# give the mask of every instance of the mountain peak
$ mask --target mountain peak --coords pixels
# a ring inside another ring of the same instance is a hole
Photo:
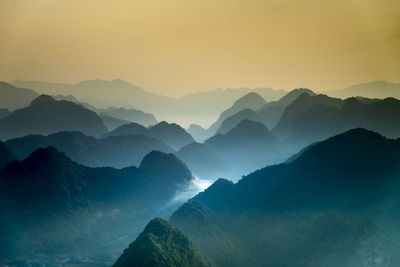
[[[51,102],[55,101],[55,100],[52,96],[44,94],[41,95],[36,98],[31,102],[31,106],[32,106],[44,103]]]
[[[154,150],[145,156],[140,164],[139,169],[146,171],[159,172],[170,175],[179,174],[182,176],[180,177],[173,177],[173,179],[178,180],[182,180],[182,182],[186,182],[192,179],[192,173],[183,162],[172,153],[167,154],[159,151]]]
[[[132,242],[113,266],[116,267],[141,266],[195,266],[200,267],[209,265],[201,256],[197,249],[189,238],[182,232],[165,220],[160,218],[155,218],[147,224],[144,230],[133,243]]]
[[[65,153],[59,151],[55,148],[51,146],[44,148],[40,148],[31,153],[30,156],[22,162],[27,163],[31,166],[51,165],[49,164],[51,163],[73,162],[64,154]]]
[[[232,108],[242,109],[245,108],[250,108],[250,107],[255,110],[263,106],[266,102],[264,98],[257,93],[253,92],[251,92],[236,100],[237,101],[233,104]]]
[[[260,122],[244,119],[235,127],[230,130],[227,134],[229,135],[236,134],[250,133],[255,134],[261,134],[269,136],[273,137],[272,136],[272,135],[265,125]]]

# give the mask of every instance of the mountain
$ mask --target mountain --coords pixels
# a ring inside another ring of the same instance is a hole
[[[190,237],[209,261],[218,266],[396,266],[400,259],[397,252],[400,247],[398,224],[400,220],[398,209],[400,202],[400,164],[400,140],[388,139],[376,133],[359,128],[343,133],[311,146],[291,162],[267,167],[245,176],[237,184],[221,179],[217,181],[204,192],[200,193],[172,215],[170,221]]]
[[[154,116],[154,115],[138,110],[134,109],[116,108],[111,107],[109,108],[100,110],[100,116],[109,116],[120,119],[125,121],[134,122],[145,126],[149,126],[153,125],[157,123],[157,121]]]
[[[323,95],[313,96],[305,96],[300,97],[292,105],[288,107],[277,126],[272,132],[277,136],[290,144],[296,144],[299,146],[304,146],[316,141],[320,141],[331,136],[335,135],[353,128],[360,127],[378,132],[390,138],[396,138],[400,136],[400,124],[398,124],[397,119],[400,114],[400,101],[394,98],[380,99],[351,98],[343,100],[328,97]]]
[[[148,128],[148,129],[141,125],[136,123],[132,123],[124,125],[119,127],[113,131],[105,135],[106,136],[134,135],[141,134],[161,140],[173,148],[177,150],[186,145],[190,143],[194,142],[194,140],[190,134],[186,132],[183,128],[178,125],[174,123],[168,123],[164,121]]]
[[[207,135],[209,134],[208,131],[199,125],[198,124],[194,124],[192,123],[187,130],[188,133],[192,135],[192,136],[196,141],[201,142],[205,141],[209,136]]]
[[[147,134],[147,128],[137,123],[129,123],[120,126],[114,130],[109,132],[104,136],[111,136],[132,135],[136,135],[143,134],[143,135]]]
[[[173,155],[159,152],[150,152],[142,161],[138,168],[132,166],[124,169],[104,168],[90,168],[76,163],[54,148],[39,148],[23,161],[13,161],[0,171],[0,231],[5,239],[0,242],[0,258],[18,255],[20,259],[34,259],[37,253],[44,253],[48,261],[62,257],[74,257],[87,254],[96,255],[99,250],[104,250],[103,244],[107,244],[107,252],[102,251],[102,256],[114,257],[126,246],[129,239],[134,237],[148,220],[158,214],[168,215],[175,206],[170,203],[177,192],[191,183],[193,176],[186,166]]]
[[[135,109],[127,109],[122,107],[118,108],[115,107],[101,108],[96,107],[86,102],[78,101],[74,96],[70,95],[65,96],[63,95],[56,95],[52,97],[57,100],[63,100],[72,102],[80,105],[99,114],[108,130],[111,131],[122,125],[127,123],[134,122],[147,126],[156,124],[157,122],[154,115]]]
[[[342,104],[342,100],[337,98],[332,98],[325,95],[311,95],[304,93],[299,96],[295,101],[286,108],[279,121],[275,127],[272,130],[273,133],[282,140],[286,139],[290,133],[293,122],[294,122],[299,114],[301,114],[312,108],[317,107],[324,106],[331,109],[339,109]]]
[[[167,267],[178,266],[193,266],[195,267],[210,266],[202,257],[194,245],[185,234],[173,226],[166,220],[160,218],[156,218],[149,222],[143,231],[134,242],[130,244],[113,266],[115,267],[142,266]]]
[[[206,145],[201,143],[194,142],[181,148],[175,155],[184,162],[195,175],[203,179],[211,180],[215,180],[220,177],[224,175],[227,168],[226,164],[217,155],[211,148]]]
[[[259,119],[256,112],[250,109],[244,109],[240,111],[225,119],[221,124],[216,133],[226,134],[228,132],[232,129],[236,127],[241,121],[246,120],[254,121],[258,121]]]
[[[272,101],[267,103],[259,109],[257,111],[258,121],[262,122],[267,128],[271,129],[275,127],[282,115],[287,106],[293,103],[300,95],[304,94],[311,95],[316,95],[313,91],[303,88],[299,88],[291,91],[278,100],[276,101]]]
[[[286,93],[282,90],[274,90],[270,88],[238,88],[218,89],[205,92],[200,92],[186,95],[179,98],[171,98],[148,92],[139,87],[122,80],[115,80],[109,81],[99,80],[83,81],[76,84],[63,84],[16,80],[11,84],[18,87],[30,88],[42,94],[56,95],[61,94],[74,96],[81,101],[87,102],[93,105],[104,108],[112,106],[117,106],[137,109],[154,114],[159,120],[175,121],[187,125],[193,122],[202,123],[210,123],[224,110],[230,107],[236,100],[249,93],[254,92],[269,100],[277,100]],[[203,108],[207,105],[207,109]]]
[[[13,161],[18,159],[18,158],[10,148],[6,146],[3,142],[0,141],[0,169],[1,169],[9,163]]]
[[[231,172],[228,177],[232,179],[237,179],[239,175],[247,173],[268,164],[276,163],[281,160],[280,146],[278,141],[262,123],[248,120],[244,120],[226,134],[217,134],[204,142],[208,146],[228,165]]]
[[[250,93],[237,100],[232,107],[222,112],[217,121],[210,126],[211,127],[206,130],[196,127],[188,130],[193,131],[194,136],[197,140],[202,141],[210,137],[216,133],[226,133],[244,119],[261,122],[269,128],[274,127],[281,117],[285,109],[289,105],[299,96],[304,93],[304,94],[315,95],[312,91],[308,89],[301,88],[293,90],[282,97],[278,100],[269,102],[268,103],[259,95],[255,93]]]
[[[235,103],[228,109],[227,109],[221,113],[217,121],[212,124],[207,131],[208,131],[208,135],[209,137],[217,133],[217,131],[221,126],[224,120],[233,115],[245,109],[249,109],[254,111],[257,110],[267,103],[266,102],[265,99],[260,96],[259,94],[252,92],[251,92],[242,97],[235,101]]]
[[[186,145],[190,143],[194,142],[193,137],[182,128],[178,125],[174,123],[168,123],[163,121],[149,128],[147,132],[147,135],[157,138],[164,141],[165,143],[169,145],[173,148],[177,150]]]
[[[4,108],[0,108],[0,119],[1,119],[9,115],[10,113],[10,111],[9,110]]]
[[[29,135],[24,137],[7,140],[6,145],[12,149],[17,154],[19,158],[23,159],[29,156],[29,154],[38,149],[50,146],[54,147],[63,152],[74,161],[92,167],[108,166],[118,168],[128,167],[133,165],[137,166],[142,160],[144,156],[154,150],[170,153],[175,151],[163,142],[154,138],[142,135],[116,136],[111,136],[101,139],[97,139],[93,137],[85,135],[79,132],[61,132],[47,136],[37,135]]]
[[[48,134],[60,131],[80,131],[87,135],[100,136],[107,131],[100,117],[94,112],[74,103],[66,101],[55,101],[52,97],[45,95],[41,95],[32,101],[28,107],[14,111],[6,117],[0,120],[0,137],[4,139],[19,137],[30,134]]]
[[[400,83],[393,83],[382,80],[378,81],[374,81],[351,86],[343,89],[330,91],[325,91],[324,93],[329,95],[333,97],[346,98],[360,96],[368,98],[387,98],[389,97],[400,98]]]
[[[5,82],[0,81],[0,106],[1,108],[5,108],[11,110],[13,110],[24,107],[30,104],[30,102],[38,96],[38,94],[32,90],[28,89],[15,87]]]
[[[154,106],[168,98],[153,94],[122,80],[115,79],[111,81],[99,80],[94,80],[82,81],[76,84],[56,83],[50,83],[34,81],[25,81],[17,80],[11,83],[12,85],[20,87],[26,87],[34,90],[42,94],[55,95],[72,95],[80,101],[84,101],[99,107],[106,107],[115,105],[128,107],[137,106],[137,108],[142,109],[141,107],[154,101]]]
[[[108,130],[108,131],[112,131],[121,126],[127,124],[131,123],[130,122],[125,120],[120,119],[110,116],[104,115],[106,114],[101,114],[101,117],[104,124]]]

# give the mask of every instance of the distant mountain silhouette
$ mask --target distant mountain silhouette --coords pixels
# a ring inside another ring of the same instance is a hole
[[[208,133],[207,129],[205,129],[199,125],[192,123],[187,130],[187,132],[191,134],[194,139],[199,142],[203,142],[209,137],[209,133]]]
[[[0,241],[0,256],[15,254],[22,258],[27,257],[40,251],[49,255],[56,254],[74,253],[76,247],[80,253],[89,250],[94,242],[107,243],[124,235],[131,235],[146,220],[163,210],[168,210],[166,205],[181,188],[187,186],[193,178],[191,173],[182,162],[173,155],[159,152],[151,152],[143,160],[139,167],[131,167],[119,170],[111,168],[90,168],[76,163],[54,148],[50,147],[37,149],[26,159],[22,161],[13,161],[0,171],[0,228],[7,240]],[[117,252],[123,249],[117,246]],[[126,241],[119,245],[125,246]]]
[[[211,262],[217,266],[311,266],[355,266],[374,265],[378,260],[382,266],[396,266],[399,260],[398,225],[400,218],[397,211],[400,200],[399,190],[400,186],[400,144],[399,140],[387,139],[376,133],[361,129],[354,129],[311,146],[290,163],[266,167],[245,177],[236,184],[223,180],[218,180],[204,192],[199,194],[188,203],[196,202],[199,204],[186,206],[184,212],[178,210],[171,218],[171,222],[187,234]]]
[[[7,109],[3,108],[0,108],[0,119],[1,119],[9,115],[10,114],[12,113]]]
[[[245,109],[249,109],[254,111],[257,110],[267,103],[266,102],[259,94],[252,92],[253,93],[249,93],[237,100],[235,102],[230,108],[222,112],[217,121],[211,125],[209,129],[208,128],[209,136],[210,136],[214,135],[221,126],[224,120],[233,115]]]
[[[288,93],[280,99],[276,101],[272,101],[268,103],[258,95],[255,93],[250,93],[235,102],[233,106],[222,113],[217,121],[206,130],[197,127],[190,129],[194,134],[195,138],[200,141],[203,141],[209,137],[216,133],[226,133],[244,119],[261,122],[269,128],[274,127],[281,117],[286,107],[292,103],[297,97],[304,93],[306,94],[315,95],[311,90],[300,88],[301,89],[296,89]]]
[[[134,242],[130,244],[113,266],[118,267],[139,266],[137,267],[152,266],[156,267],[189,266],[197,267],[210,266],[202,257],[194,245],[185,234],[173,226],[166,220],[160,218],[156,218],[149,222],[143,231]]]
[[[105,136],[115,136],[137,135],[141,134],[146,135],[148,131],[149,130],[145,127],[137,123],[129,123],[120,126],[114,130],[106,134]]]
[[[134,122],[143,125],[147,127],[148,126],[155,125],[157,122],[153,114],[145,113],[142,111],[134,109],[116,108],[108,108],[106,109],[101,109],[100,112],[100,116],[109,116],[120,119],[125,121]]]
[[[379,81],[375,81],[354,85],[344,89],[323,92],[328,95],[333,97],[346,98],[360,96],[368,98],[383,98],[392,97],[400,99],[400,83],[393,83],[382,80]]]
[[[281,90],[274,90],[270,88],[240,88],[218,89],[205,92],[192,93],[179,98],[171,98],[148,92],[140,88],[125,81],[119,80],[106,81],[102,80],[83,81],[76,84],[63,84],[16,80],[12,83],[14,86],[30,88],[42,94],[56,95],[61,94],[67,95],[71,94],[80,100],[91,104],[100,107],[118,106],[128,108],[133,108],[153,113],[158,119],[180,122],[188,125],[193,122],[210,122],[224,110],[230,107],[236,100],[249,93],[254,92],[269,100],[276,100],[283,96],[285,92]],[[207,105],[207,109],[203,108]]]
[[[157,138],[164,141],[165,143],[169,145],[173,148],[177,150],[186,145],[194,142],[193,137],[182,128],[178,125],[174,123],[168,123],[163,121],[149,128],[146,134],[147,135]]]
[[[45,95],[41,95],[32,101],[28,107],[14,111],[13,113],[0,120],[0,137],[4,139],[19,137],[30,134],[47,134],[62,131],[80,131],[88,135],[96,136],[100,136],[107,131],[100,117],[94,112],[74,103],[66,101],[55,101],[52,97]]]
[[[240,122],[246,119],[247,120],[254,121],[258,121],[259,119],[256,112],[250,109],[244,109],[240,111],[227,118],[223,121],[221,125],[218,129],[216,133],[226,134],[228,132],[232,129],[236,127]]]
[[[5,82],[0,81],[0,108],[5,108],[11,110],[13,110],[24,107],[29,105],[33,99],[35,99],[38,95],[37,93],[32,90],[28,89],[15,87]]]
[[[277,101],[272,101],[266,104],[257,111],[258,121],[262,122],[267,128],[271,129],[276,126],[284,111],[286,107],[293,103],[296,99],[298,97],[303,94],[314,95],[316,94],[312,91],[304,88],[298,88],[300,89],[295,89],[291,91]]]
[[[291,129],[293,123],[299,115],[307,111],[307,110],[316,106],[325,106],[332,109],[338,109],[342,104],[341,99],[336,98],[332,98],[325,95],[319,95],[311,96],[308,94],[301,94],[295,101],[286,108],[275,128],[272,129],[272,132],[277,136],[283,140],[285,140],[290,133]]]
[[[206,140],[205,144],[209,146],[219,157],[223,159],[225,163],[229,164],[229,168],[235,175],[247,173],[268,164],[276,163],[277,161],[281,160],[279,142],[262,123],[247,120],[243,120],[236,127],[232,129],[226,134],[218,134]]]
[[[331,98],[323,95],[311,96],[303,95],[290,105],[286,110],[276,128],[272,130],[275,135],[284,140],[290,143],[296,143],[300,146],[304,146],[313,142],[322,140],[339,133],[353,128],[360,127],[379,132],[388,137],[395,138],[400,137],[400,125],[397,119],[400,114],[400,101],[392,98],[380,100],[373,100],[362,98],[350,98],[343,101],[339,99]]]
[[[104,124],[108,130],[108,131],[112,131],[119,127],[123,125],[131,123],[128,121],[120,119],[110,116],[104,115],[106,114],[101,114],[101,117]]]
[[[17,160],[18,158],[10,148],[6,146],[3,142],[0,141],[0,169],[12,161]]]
[[[31,153],[37,149],[52,146],[63,152],[70,158],[79,163],[92,167],[112,166],[111,167],[121,168],[139,164],[145,155],[149,153],[153,150],[158,150],[167,153],[171,153],[175,151],[163,142],[154,138],[142,135],[116,136],[112,136],[102,139],[97,139],[93,137],[87,136],[79,132],[61,132],[47,136],[35,135],[30,135],[23,137],[9,140],[5,143],[17,154],[19,158],[24,159]]]
[[[189,168],[193,173],[201,178],[214,180],[224,175],[227,170],[227,166],[226,165],[221,158],[219,158],[215,152],[211,148],[204,144],[194,142],[181,148],[175,155],[182,160]]]
[[[156,124],[157,122],[154,115],[135,109],[127,109],[122,107],[116,108],[117,107],[99,108],[94,106],[86,102],[78,101],[74,96],[70,95],[65,96],[63,95],[57,95],[52,97],[57,100],[64,100],[68,101],[73,102],[82,106],[99,114],[108,130],[111,131],[122,125],[127,123],[134,122],[147,126]]]

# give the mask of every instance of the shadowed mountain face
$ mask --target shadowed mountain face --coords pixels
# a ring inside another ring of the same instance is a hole
[[[250,172],[263,166],[277,162],[281,159],[280,149],[278,141],[262,123],[246,120],[242,120],[236,127],[232,129],[226,134],[218,134],[205,141],[205,144],[215,151],[217,156],[222,159],[229,167],[231,173],[229,175],[232,179],[236,179],[242,174]]]
[[[100,136],[107,131],[101,119],[97,114],[74,103],[66,101],[55,101],[51,96],[42,95],[35,99],[28,107],[14,111],[13,113],[0,120],[0,136],[4,139],[19,137],[30,134],[48,134],[60,131],[80,131],[87,135],[96,136]]]
[[[291,144],[295,144],[300,147],[305,146],[313,142],[321,140],[348,130],[352,128],[360,127],[379,132],[387,137],[396,138],[400,136],[400,125],[397,118],[400,116],[400,101],[392,98],[380,100],[375,100],[360,98],[351,98],[343,101],[339,99],[332,98],[322,95],[312,96],[306,95],[302,95],[286,109],[278,125],[271,131],[280,139]]]
[[[185,234],[173,226],[167,221],[160,218],[155,218],[147,224],[144,230],[133,243],[131,243],[113,266],[118,267],[139,266],[137,267],[152,266],[156,267],[189,266],[197,267],[210,266],[202,257],[194,245]]]
[[[5,143],[22,159],[26,158],[29,154],[39,148],[43,148],[48,146],[52,146],[63,152],[70,158],[79,163],[92,167],[97,167],[108,166],[117,168],[121,168],[139,164],[145,155],[154,150],[158,150],[167,153],[171,153],[175,151],[163,142],[154,138],[142,135],[112,136],[102,139],[98,139],[87,136],[79,132],[61,132],[47,136],[35,135],[30,135],[23,137],[9,140]]]
[[[143,160],[138,168],[132,167],[119,170],[111,168],[89,168],[74,162],[53,147],[35,150],[25,161],[13,161],[0,171],[0,230],[4,239],[0,243],[0,257],[7,257],[18,254],[20,258],[35,258],[36,253],[46,253],[48,261],[54,255],[85,255],[85,253],[96,253],[96,249],[100,249],[102,244],[106,244],[123,236],[133,237],[142,226],[144,222],[157,214],[163,213],[166,217],[174,206],[166,206],[176,193],[191,182],[193,176],[183,163],[173,155],[156,152],[149,153]],[[112,256],[126,246],[129,239],[120,240],[101,254]]]
[[[398,209],[400,202],[400,163],[400,141],[387,139],[376,133],[361,129],[355,129],[311,146],[290,163],[267,167],[245,177],[236,184],[220,179],[205,191],[191,200],[200,204],[182,206],[171,218],[171,222],[186,233],[195,243],[208,260],[216,266],[310,266],[310,262],[314,266],[396,266],[400,259],[397,252],[400,247],[400,231],[397,226],[400,220]]]
[[[0,141],[0,169],[12,161],[17,160],[18,158],[11,149],[8,148],[4,143]]]
[[[6,108],[10,110],[12,110],[24,107],[30,104],[32,100],[36,98],[38,95],[37,93],[29,89],[15,87],[5,82],[0,81],[0,107],[2,108]]]
[[[10,111],[9,110],[4,108],[0,108],[0,119],[1,119],[9,115],[10,113]]]

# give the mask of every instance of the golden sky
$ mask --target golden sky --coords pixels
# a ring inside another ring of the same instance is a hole
[[[220,87],[270,87],[289,90],[298,87],[307,87],[317,90],[339,89],[353,84],[382,79],[400,83],[400,0],[193,0],[0,0],[0,80],[11,81],[15,79],[66,82],[76,82],[89,79],[123,79],[151,91],[172,96]]]

